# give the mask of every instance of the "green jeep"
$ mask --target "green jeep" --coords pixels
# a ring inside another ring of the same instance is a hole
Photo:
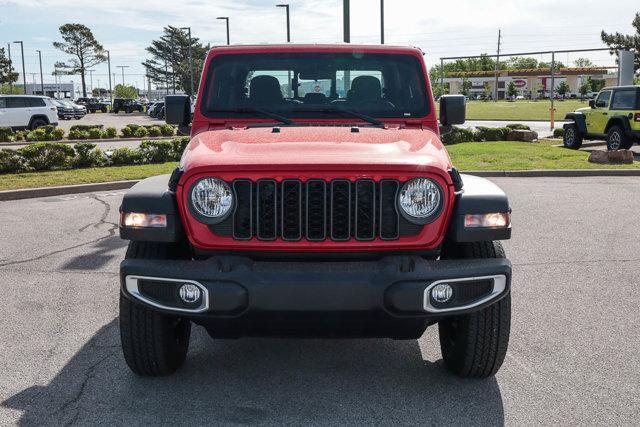
[[[609,150],[629,149],[635,142],[640,142],[640,86],[623,86],[619,87],[604,88],[595,99],[589,102],[589,108],[583,108],[566,115],[565,119],[570,122],[564,125],[563,141],[565,148],[577,149],[581,147],[583,140],[600,140],[605,139]]]

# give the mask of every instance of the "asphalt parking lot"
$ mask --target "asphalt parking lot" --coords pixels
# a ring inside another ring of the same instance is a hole
[[[138,378],[128,370],[121,355],[117,325],[118,265],[127,244],[118,237],[116,225],[121,192],[79,195],[6,202],[0,202],[0,283],[3,305],[0,332],[0,424],[291,424],[296,425],[341,424],[449,424],[509,424],[634,425],[640,417],[640,261],[640,242],[636,219],[640,206],[640,178],[503,178],[494,180],[510,195],[513,208],[513,239],[504,245],[514,265],[512,333],[508,356],[496,379],[477,381],[456,379],[443,369],[437,341],[437,328],[430,328],[420,340],[284,340],[262,339],[212,340],[199,328],[195,328],[186,365],[174,376],[154,379]]]
[[[79,120],[59,120],[59,127],[63,128],[67,133],[73,125],[103,125],[105,128],[110,127],[115,127],[119,131],[128,124],[151,125],[160,125],[165,123],[164,120],[155,119],[150,117],[145,113],[135,112],[128,114],[121,112],[117,114],[109,113],[89,113]]]

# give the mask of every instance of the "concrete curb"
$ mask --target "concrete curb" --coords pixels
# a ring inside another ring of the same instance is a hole
[[[462,173],[484,177],[601,177],[640,176],[640,169],[577,169],[575,170],[522,170],[510,171],[506,170],[488,171],[460,171]]]
[[[22,199],[37,198],[91,192],[96,192],[117,190],[128,189],[138,182],[138,180],[130,180],[126,181],[120,181],[97,183],[64,186],[9,190],[0,191],[0,201],[18,200]]]
[[[158,141],[163,141],[165,140],[170,141],[180,136],[166,137],[155,137],[133,138],[114,138],[79,140],[71,140],[49,141],[28,141],[4,142],[0,143],[0,148],[6,147],[19,146],[25,146],[36,143],[41,142],[45,142],[60,143],[69,144],[73,145],[81,142],[94,143],[124,142],[133,142],[145,140]]]

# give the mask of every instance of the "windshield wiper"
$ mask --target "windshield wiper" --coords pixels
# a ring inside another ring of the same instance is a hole
[[[329,105],[323,105],[317,107],[305,106],[292,109],[293,112],[312,112],[333,113],[337,113],[341,114],[348,115],[358,118],[371,124],[378,127],[384,128],[384,124],[380,121],[375,118],[359,112],[352,110]]]
[[[236,113],[255,114],[259,114],[266,117],[270,118],[285,124],[290,125],[294,122],[288,118],[264,109],[249,107],[239,107],[241,108],[229,109],[219,109],[209,110],[210,112],[219,113]]]

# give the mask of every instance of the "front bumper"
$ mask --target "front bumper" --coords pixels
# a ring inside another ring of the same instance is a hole
[[[243,257],[221,256],[202,261],[172,261],[128,259],[121,263],[121,281],[123,294],[155,310],[188,318],[203,325],[215,336],[280,335],[283,327],[288,330],[296,324],[304,331],[331,329],[362,336],[397,336],[396,332],[384,329],[388,325],[402,326],[406,321],[425,326],[445,316],[468,313],[494,303],[510,293],[511,265],[507,259],[451,260],[431,261],[419,257],[391,256],[376,261],[332,262],[325,261],[259,262]],[[451,282],[454,287],[454,294],[468,294],[467,289],[482,280],[493,280],[493,287],[487,292],[449,306],[435,305],[430,298],[430,288],[438,282]],[[194,306],[188,307],[179,300],[177,288],[184,283],[195,283],[202,291],[202,299]],[[355,333],[347,326],[356,324]],[[145,293],[138,286],[144,284]]]

